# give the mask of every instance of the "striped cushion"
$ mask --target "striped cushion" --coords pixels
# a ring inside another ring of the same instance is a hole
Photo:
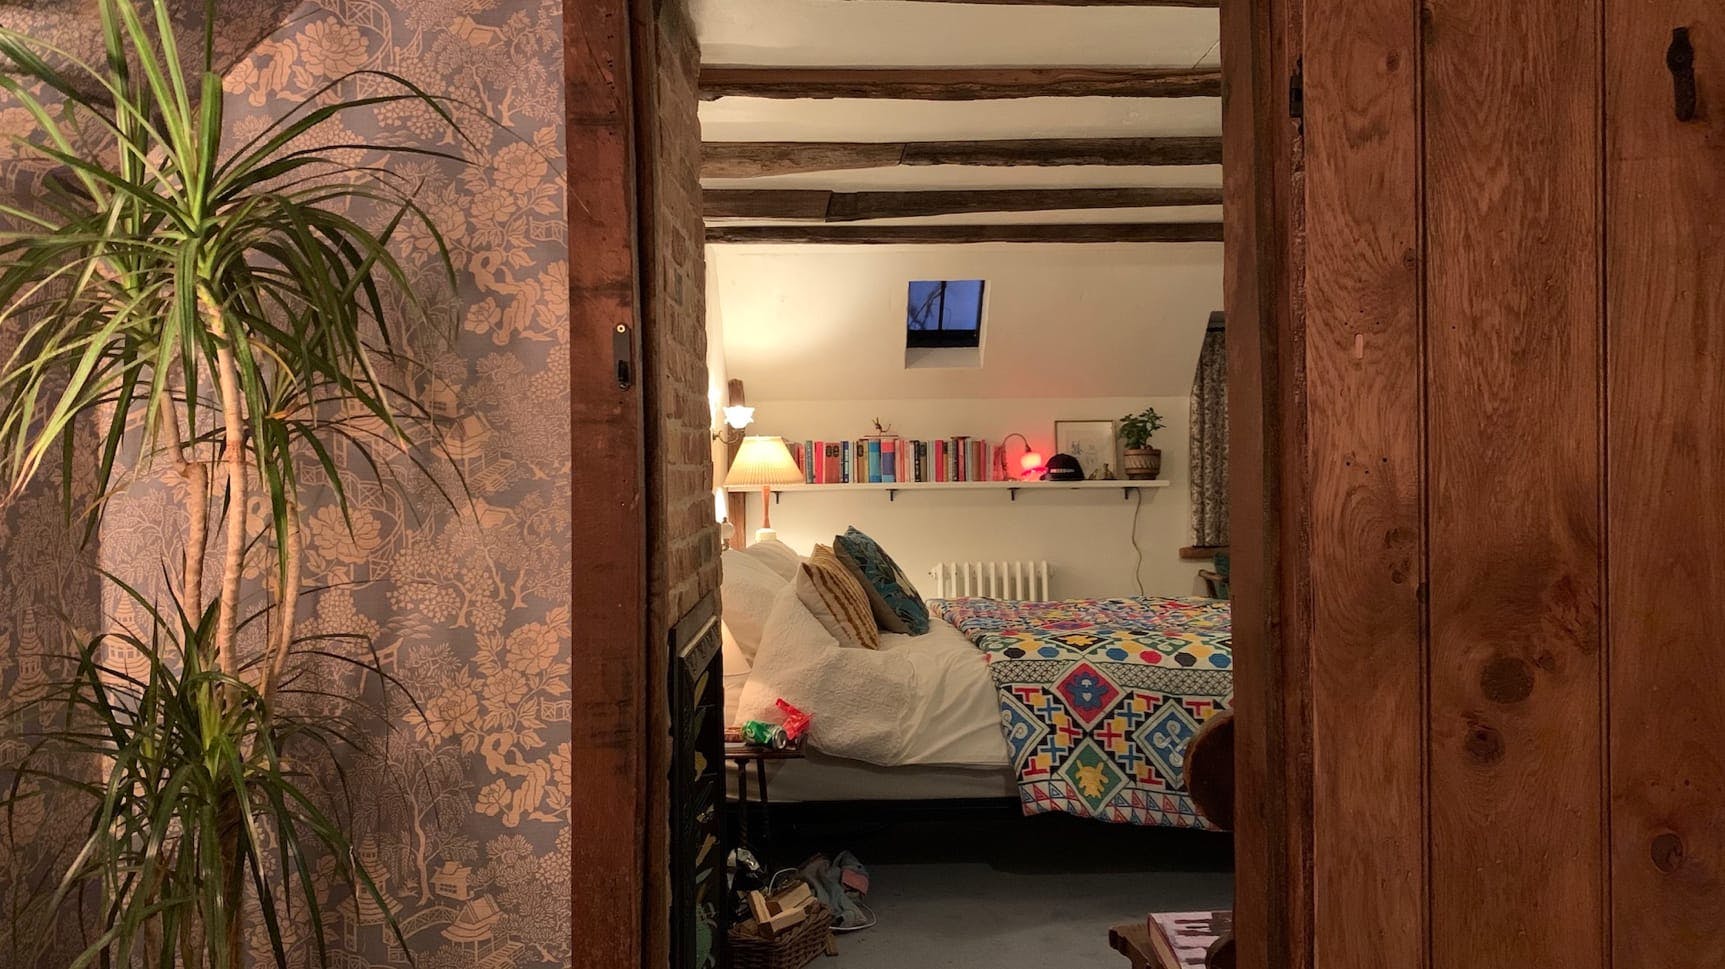
[[[861,584],[839,561],[830,547],[817,544],[814,554],[800,566],[794,585],[798,598],[842,646],[879,649],[880,641],[869,599]]]

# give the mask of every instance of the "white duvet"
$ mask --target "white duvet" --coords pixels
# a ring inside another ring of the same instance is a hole
[[[929,633],[918,637],[884,633],[880,650],[842,648],[788,587],[777,596],[764,626],[760,645],[737,705],[735,721],[783,719],[774,702],[780,697],[812,716],[807,743],[822,753],[884,766],[931,765],[1004,768],[1011,762],[1002,732],[997,695],[983,656],[958,630],[936,618]]]

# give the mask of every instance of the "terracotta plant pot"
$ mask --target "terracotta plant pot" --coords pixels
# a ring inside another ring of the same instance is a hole
[[[1123,468],[1128,479],[1133,480],[1154,480],[1158,478],[1161,468],[1161,451],[1156,448],[1126,448],[1123,453]]]

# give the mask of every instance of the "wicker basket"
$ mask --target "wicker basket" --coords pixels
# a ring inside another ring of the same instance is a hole
[[[769,940],[759,933],[753,919],[734,926],[729,930],[729,953],[731,969],[801,969],[826,952],[832,921],[831,912],[818,901],[809,906],[805,920]]]

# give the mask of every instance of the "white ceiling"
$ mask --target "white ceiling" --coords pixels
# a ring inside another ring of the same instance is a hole
[[[1219,98],[1036,98],[984,101],[789,100],[728,97],[701,105],[700,116],[707,141],[872,141],[1183,136],[1219,135],[1222,129]]]
[[[1214,66],[1219,36],[1218,10],[1211,8],[994,6],[881,0],[692,0],[691,6],[707,64],[766,66]]]
[[[1183,396],[1189,392],[1208,315],[1221,306],[1221,245],[1216,243],[1126,245],[808,246],[710,247],[717,287],[706,295],[714,331],[722,336],[728,376],[744,380],[751,400]],[[988,282],[981,367],[968,369],[907,369],[904,365],[905,300],[911,279],[974,279]]]

